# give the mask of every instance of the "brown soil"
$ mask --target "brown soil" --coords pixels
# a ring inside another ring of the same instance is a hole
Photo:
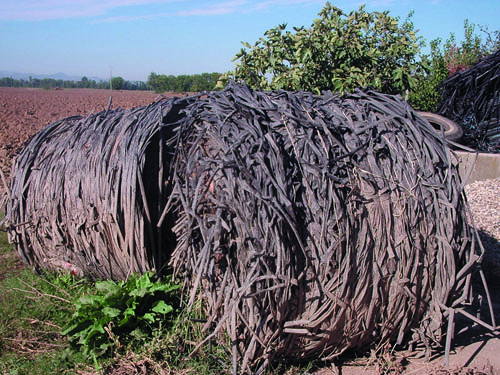
[[[12,158],[19,152],[25,142],[37,132],[47,125],[57,120],[76,115],[85,116],[91,113],[95,113],[107,109],[109,98],[112,97],[111,109],[118,108],[129,108],[146,105],[154,101],[159,95],[150,91],[117,91],[90,89],[75,89],[53,90],[17,88],[0,88],[0,166],[4,173],[9,173]]]
[[[0,88],[0,167],[7,176],[9,173],[13,157],[21,150],[26,141],[45,126],[57,120],[74,115],[86,116],[106,109],[111,95],[112,99],[111,108],[130,108],[149,104],[160,96],[152,92],[136,91],[117,91],[82,89],[48,90],[36,89]],[[443,353],[437,353],[429,363],[421,359],[413,359],[405,353],[394,352],[388,357],[383,356],[372,362],[366,359],[359,361],[348,361],[339,367],[328,367],[314,373],[323,375],[340,374],[346,375],[377,374],[489,374],[500,374],[500,338],[498,330],[494,333],[477,325],[471,328],[471,321],[464,321],[469,328],[457,329],[449,367],[443,368]],[[492,292],[492,296],[495,301],[496,319],[500,322],[500,287],[497,286]],[[4,186],[0,179],[0,197],[3,192]]]

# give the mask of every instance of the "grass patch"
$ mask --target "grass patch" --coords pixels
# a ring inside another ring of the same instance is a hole
[[[209,375],[216,374],[232,374],[230,358],[221,345],[205,344],[193,353],[196,344],[207,334],[200,331],[203,324],[196,321],[197,311],[187,313],[183,311],[177,317],[170,328],[154,331],[150,341],[141,348],[131,348],[118,354],[112,362],[102,368],[103,374],[122,374],[131,373],[129,369],[137,369],[137,373],[146,373],[151,375],[184,374]]]
[[[71,275],[62,275],[48,274],[40,277],[25,268],[8,275],[0,283],[0,317],[0,372],[7,374],[30,374],[35,373],[42,374],[65,373],[77,363],[82,363],[80,354],[67,352],[68,342],[60,333],[62,326],[66,324],[74,311],[73,298],[89,288],[88,283],[76,280]]]
[[[93,372],[93,368],[89,365],[85,363],[83,356],[75,355],[69,356],[63,351],[52,350],[51,351],[39,354],[32,359],[27,358],[14,353],[3,356],[0,362],[0,373],[5,374],[27,375],[38,374],[42,374],[46,375],[53,374],[75,374],[78,368],[84,373],[89,374]]]
[[[84,295],[94,295],[98,293],[94,284],[84,280],[79,280],[68,274],[64,275],[51,273],[39,276],[25,267],[12,247],[8,242],[6,233],[0,230],[0,374],[72,374],[76,373],[89,374],[126,374],[131,368],[151,374],[194,374],[201,375],[230,373],[230,360],[222,347],[208,344],[191,353],[197,344],[206,334],[201,332],[204,315],[201,302],[189,313],[178,307],[173,313],[169,322],[152,331],[149,337],[140,339],[114,352],[113,356],[93,359],[70,347],[70,339],[60,334],[75,315],[78,298]]]
[[[9,243],[8,241],[6,232],[4,227],[0,226],[0,255],[7,253],[12,251],[12,247]],[[0,221],[5,217],[5,213],[4,212],[0,212]]]
[[[18,258],[15,253],[13,247],[9,243],[7,238],[7,234],[4,228],[0,226],[0,281],[6,277],[10,270],[15,269],[16,263],[18,262]],[[5,214],[4,212],[0,212],[0,221],[4,218]]]
[[[159,364],[165,369],[175,369],[176,373],[190,373],[203,375],[214,374],[231,374],[231,357],[229,351],[221,345],[217,345],[213,341],[199,347],[198,343],[202,341],[209,333],[202,331],[203,323],[206,319],[202,302],[198,301],[190,311],[182,310],[177,317],[170,329],[158,333],[144,349],[143,354],[145,358],[150,359]],[[219,340],[226,343],[229,349],[230,341],[227,337],[226,340]]]
[[[0,227],[0,255],[2,255],[13,251],[13,250],[12,246],[9,243],[7,239],[7,235]],[[1,220],[1,216],[0,218]]]
[[[19,272],[23,267],[22,263],[17,255],[11,247],[8,252],[6,251],[0,254],[0,281]],[[0,236],[1,235],[5,234],[0,232]]]
[[[68,275],[47,274],[42,277],[36,275],[30,270],[25,267],[14,250],[13,246],[9,244],[4,229],[0,227],[0,374],[7,374],[74,374],[76,368],[88,368],[80,353],[69,353],[67,341],[60,333],[62,326],[68,322],[74,311],[73,298],[89,288],[90,284],[84,281],[79,281]],[[0,212],[0,219],[5,215]]]
[[[23,268],[22,264],[14,250],[13,246],[8,242],[7,235],[4,228],[0,226],[0,281],[14,274],[19,271],[19,269]],[[4,217],[4,213],[0,213],[0,220]]]

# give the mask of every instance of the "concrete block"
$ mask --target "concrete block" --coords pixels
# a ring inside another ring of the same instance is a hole
[[[471,169],[470,176],[466,182],[468,184],[478,181],[489,179],[500,178],[500,154],[482,153],[475,153],[459,151],[455,151],[458,157],[459,167],[459,172],[462,178],[465,179]]]

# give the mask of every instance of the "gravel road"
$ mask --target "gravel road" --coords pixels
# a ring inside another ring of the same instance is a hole
[[[497,283],[500,276],[500,178],[488,180],[478,181],[465,186],[465,191],[473,216],[476,226],[479,231],[481,239],[486,251],[483,261],[483,268],[488,276],[490,283],[493,277]]]

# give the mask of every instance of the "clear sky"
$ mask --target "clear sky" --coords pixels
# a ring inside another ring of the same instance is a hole
[[[122,77],[127,80],[146,80],[150,73],[179,75],[209,72],[226,72],[235,65],[231,60],[241,47],[242,40],[253,44],[267,30],[285,22],[291,31],[292,26],[310,26],[327,1],[315,0],[71,0],[0,0],[0,70],[15,72],[41,74],[65,73],[69,75],[108,78],[112,75]],[[463,38],[463,27],[465,18],[477,25],[487,26],[490,31],[500,30],[500,0],[341,0],[329,2],[348,13],[365,3],[368,11],[388,11],[404,20],[410,11],[414,11],[413,22],[419,34],[429,41],[437,37],[445,39],[453,32],[459,40]]]

